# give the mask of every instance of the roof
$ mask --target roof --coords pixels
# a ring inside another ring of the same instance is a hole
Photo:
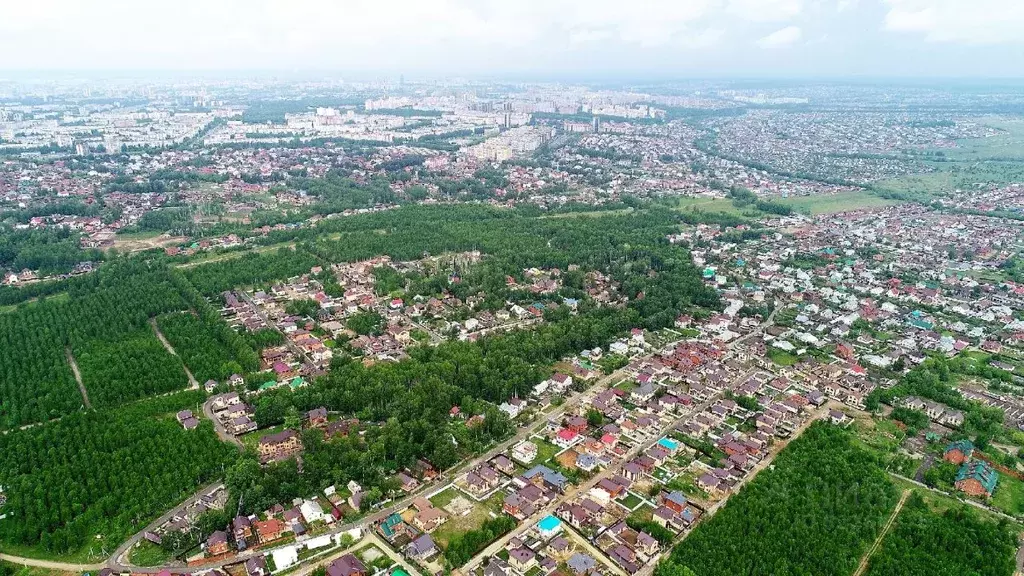
[[[974,448],[973,443],[969,440],[964,439],[949,444],[943,452],[947,454],[957,449],[965,455],[970,456],[973,452]]]
[[[996,486],[998,479],[998,474],[988,463],[981,460],[972,460],[974,461],[964,463],[960,469],[956,477],[957,482],[968,480],[975,480],[979,482],[988,494],[992,494]]]

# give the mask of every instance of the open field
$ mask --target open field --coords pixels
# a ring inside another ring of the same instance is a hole
[[[993,507],[998,509],[1009,515],[1013,516],[1024,514],[1024,482],[1013,477],[1007,474],[1000,474],[997,486],[992,498],[991,503]]]
[[[453,487],[450,488],[430,499],[434,505],[442,508],[457,497],[461,497],[473,505],[472,510],[463,516],[450,516],[448,520],[431,534],[433,539],[442,547],[447,547],[448,543],[456,536],[478,528],[494,514],[500,514],[504,493],[500,491],[484,502],[477,502]]]
[[[179,236],[172,236],[158,232],[141,232],[129,234],[120,234],[115,237],[113,248],[123,252],[131,252],[179,245],[185,242],[188,238]]]
[[[863,190],[855,192],[846,192],[828,195],[820,195],[783,198],[774,198],[773,201],[790,206],[795,210],[801,212],[807,212],[812,215],[829,214],[857,209],[883,207],[904,203],[897,200],[888,199],[875,195],[868,191]]]
[[[735,215],[743,215],[744,211],[738,208],[728,199],[724,199],[689,197],[676,197],[668,201],[674,205],[674,209],[681,211],[697,210],[705,212],[722,212]]]
[[[170,553],[155,544],[146,540],[143,540],[131,550],[129,557],[130,561],[135,565],[144,567],[159,566],[163,565],[173,559]]]

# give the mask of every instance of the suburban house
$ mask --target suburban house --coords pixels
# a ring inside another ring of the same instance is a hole
[[[430,507],[422,510],[413,518],[412,523],[415,527],[425,532],[431,532],[446,522],[448,518],[444,512],[434,507]]]
[[[537,445],[532,442],[524,440],[513,447],[511,453],[512,458],[517,461],[524,464],[530,464],[537,457],[538,451]]]
[[[959,490],[976,497],[991,497],[996,487],[998,479],[998,474],[988,463],[981,460],[972,460],[963,464],[956,477],[955,487]]]
[[[269,462],[284,459],[301,452],[303,448],[300,437],[295,431],[286,429],[278,433],[263,436],[260,440],[257,449],[261,462]]]
[[[304,426],[307,428],[320,428],[325,426],[328,422],[328,413],[326,407],[320,407],[309,411],[304,416]]]
[[[229,551],[228,536],[226,532],[218,530],[212,533],[208,538],[206,542],[206,551],[209,556],[216,556],[224,554]]]
[[[272,518],[266,521],[257,521],[254,523],[260,542],[264,543],[271,542],[280,538],[289,529],[284,522],[276,518]]]
[[[411,542],[406,548],[406,554],[414,559],[423,560],[430,558],[439,551],[429,534],[422,534]]]
[[[326,572],[328,576],[366,576],[367,572],[367,568],[357,557],[350,553],[343,556],[332,562],[327,568]]]
[[[961,440],[950,444],[946,448],[943,456],[944,460],[952,463],[958,465],[962,464],[972,458],[974,450],[973,444],[968,440]]]
[[[185,430],[192,430],[198,427],[199,421],[194,416],[191,410],[183,410],[178,412],[176,416],[177,421],[182,425]]]

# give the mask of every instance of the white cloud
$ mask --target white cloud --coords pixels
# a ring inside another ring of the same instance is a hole
[[[777,22],[790,20],[800,14],[803,9],[803,0],[728,0],[727,12],[753,22]]]
[[[802,31],[800,27],[796,26],[790,26],[780,29],[762,38],[758,41],[758,45],[764,48],[775,48],[787,46],[798,42],[802,36]]]
[[[934,42],[972,44],[976,45],[1024,43],[1024,3],[1019,0],[884,0],[888,8],[883,24],[885,31],[922,34],[927,41]]]
[[[837,12],[844,12],[855,8],[859,5],[859,0],[838,0],[836,7]]]

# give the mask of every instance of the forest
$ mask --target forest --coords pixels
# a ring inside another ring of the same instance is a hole
[[[18,273],[25,269],[36,270],[42,275],[60,274],[70,272],[77,263],[88,261],[100,261],[104,259],[103,251],[91,249],[82,249],[80,245],[80,237],[78,233],[65,228],[58,228],[38,230],[13,230],[0,225],[0,271],[6,269]]]
[[[0,428],[47,420],[78,409],[82,402],[65,356],[65,348],[70,347],[76,354],[84,349],[92,355],[101,354],[97,359],[90,356],[90,365],[125,365],[118,344],[146,329],[149,317],[186,307],[181,293],[166,270],[134,261],[125,261],[110,264],[89,276],[96,276],[88,282],[69,284],[68,298],[52,298],[21,306],[0,316],[0,349],[4,349],[4,361],[0,366]],[[135,398],[144,394],[148,383],[125,375],[102,385],[104,398]]]
[[[178,312],[158,317],[157,322],[161,331],[184,361],[198,381],[203,382],[211,379],[219,381],[223,381],[233,374],[244,374],[255,371],[259,368],[257,355],[246,340],[218,319],[202,318],[191,312]]]
[[[882,545],[872,557],[867,572],[869,576],[1009,576],[1014,573],[1017,544],[1015,531],[1008,521],[982,518],[979,513],[965,506],[955,507],[940,513],[931,510],[920,495],[913,494],[900,512],[895,524],[884,539]]]
[[[668,576],[685,566],[701,576],[733,576],[739,574],[846,576],[854,572],[860,557],[878,534],[898,500],[898,494],[875,455],[857,446],[849,431],[818,421],[776,458],[772,469],[766,470],[732,497],[715,516],[700,525],[674,549],[669,559],[658,570],[659,576]]]
[[[123,403],[142,397],[174,391],[186,387],[188,382],[180,359],[170,354],[147,327],[116,342],[97,341],[75,350],[75,359],[82,374],[83,382],[95,407],[115,407]]]
[[[37,546],[46,551],[61,553],[78,551],[100,534],[111,547],[218,475],[223,465],[237,457],[234,449],[218,440],[209,421],[192,431],[185,431],[174,419],[175,412],[186,407],[195,410],[204,396],[198,392],[184,392],[119,407],[71,414],[57,421],[0,435],[0,482],[9,498],[3,510],[18,521],[0,521],[0,541],[23,546]]]
[[[203,295],[212,296],[242,286],[260,285],[309,272],[312,267],[323,264],[320,260],[305,250],[281,248],[275,251],[262,253],[252,252],[236,258],[191,268],[185,273],[188,279]]]

